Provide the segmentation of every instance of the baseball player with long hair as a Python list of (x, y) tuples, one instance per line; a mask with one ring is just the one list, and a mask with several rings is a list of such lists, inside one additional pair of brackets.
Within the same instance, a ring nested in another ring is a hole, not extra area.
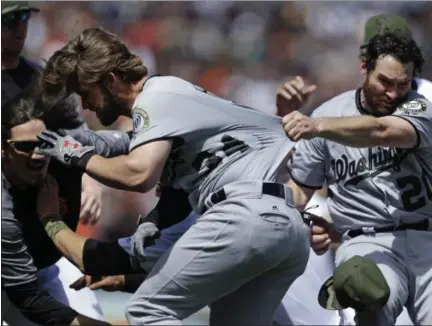
[[(72, 92), (77, 92), (83, 98), (83, 106), (94, 111), (103, 124), (109, 125), (121, 115), (132, 116), (134, 124), (134, 136), (131, 141), (128, 155), (107, 159), (95, 154), (92, 147), (86, 147), (75, 141), (44, 131), (39, 137), (47, 144), (36, 151), (41, 154), (53, 156), (64, 164), (80, 167), (97, 180), (109, 186), (121, 189), (146, 192), (154, 188), (158, 181), (165, 187), (171, 187), (185, 191), (194, 210), (202, 214), (200, 218), (158, 261), (142, 284), (127, 303), (126, 314), (129, 324), (168, 325), (181, 324), (181, 320), (207, 305), (211, 307), (211, 324), (270, 324), (276, 309), (290, 285), (305, 269), (309, 254), (309, 229), (294, 206), (289, 188), (278, 182), (285, 171), (289, 152), (294, 144), (286, 138), (280, 119), (217, 97), (203, 89), (178, 78), (161, 76), (148, 78), (145, 66), (113, 35), (98, 29), (87, 29), (51, 57), (42, 76), (43, 95), (42, 104), (48, 108)], [(61, 246), (62, 233), (77, 241), (76, 250), (82, 252), (86, 242), (66, 228), (53, 207), (53, 213), (41, 217), (52, 239)], [(55, 186), (48, 183), (45, 188), (47, 196), (55, 195)], [(84, 259), (85, 264), (93, 262)], [(266, 288), (266, 296), (261, 295)]]

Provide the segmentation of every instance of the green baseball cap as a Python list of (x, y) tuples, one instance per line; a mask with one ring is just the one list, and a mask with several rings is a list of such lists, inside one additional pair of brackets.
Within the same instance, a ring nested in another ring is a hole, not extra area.
[(30, 5), (28, 1), (1, 1), (1, 13), (2, 15), (7, 14), (14, 12), (29, 10), (37, 12), (41, 11), (39, 9), (31, 6)]
[(377, 35), (387, 31), (397, 32), (405, 36), (411, 37), (412, 33), (410, 28), (407, 22), (403, 17), (395, 15), (389, 14), (380, 14), (370, 17), (367, 21), (364, 30), (364, 45), (368, 44), (370, 39)]
[(338, 310), (350, 307), (358, 311), (375, 311), (383, 307), (388, 301), (390, 294), (390, 288), (382, 273), (374, 261), (366, 257), (354, 256), (343, 263), (336, 268), (333, 277), (331, 277), (324, 283), (319, 292), (318, 299), (319, 304), (324, 308), (328, 310)]

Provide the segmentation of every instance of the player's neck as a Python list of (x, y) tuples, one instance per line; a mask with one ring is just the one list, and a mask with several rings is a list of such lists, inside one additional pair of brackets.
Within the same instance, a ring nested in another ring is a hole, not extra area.
[(368, 103), (367, 99), (366, 99), (363, 88), (360, 93), (360, 99), (361, 105), (365, 111), (370, 112), (368, 113), (373, 114), (373, 110), (372, 109)]
[(130, 95), (128, 99), (127, 100), (128, 107), (130, 108), (130, 116), (132, 116), (132, 112), (133, 106), (135, 102), (137, 97), (139, 96), (143, 89), (144, 84), (148, 77), (144, 77), (144, 78), (137, 82), (133, 84), (132, 85)]

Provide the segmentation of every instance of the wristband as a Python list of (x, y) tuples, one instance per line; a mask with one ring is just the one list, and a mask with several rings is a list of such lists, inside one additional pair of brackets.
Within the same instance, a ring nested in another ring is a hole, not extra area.
[(86, 168), (87, 165), (89, 161), (96, 153), (92, 152), (88, 152), (84, 154), (80, 157), (72, 157), (71, 160), (72, 165), (79, 168), (85, 172)]
[(48, 222), (57, 221), (63, 221), (63, 220), (60, 214), (56, 213), (50, 213), (40, 218), (41, 221), (44, 227), (45, 227)]

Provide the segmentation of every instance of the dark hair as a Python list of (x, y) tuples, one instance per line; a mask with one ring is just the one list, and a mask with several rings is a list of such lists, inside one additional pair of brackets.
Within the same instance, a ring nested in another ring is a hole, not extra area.
[(98, 28), (90, 28), (85, 30), (60, 50), (56, 51), (53, 56), (49, 59), (42, 75), (42, 82), (44, 106), (51, 107), (59, 100), (74, 92), (79, 93), (88, 91), (92, 85), (104, 82), (107, 74), (112, 72), (121, 78), (126, 82), (135, 82), (140, 80), (146, 76), (148, 72), (142, 61), (138, 56), (131, 54), (126, 45), (119, 40), (115, 35)]
[(382, 34), (378, 34), (371, 38), (369, 42), (365, 47), (361, 48), (360, 59), (365, 60), (368, 72), (375, 69), (377, 59), (383, 56), (389, 55), (397, 59), (404, 64), (411, 62), (414, 64), (414, 76), (420, 73), (424, 63), (424, 59), (420, 48), (412, 38), (398, 33), (394, 31), (389, 31)]
[(3, 104), (1, 110), (2, 142), (11, 137), (10, 133), (12, 128), (19, 125), (24, 124), (34, 119), (39, 119), (43, 121), (48, 129), (54, 130), (63, 129), (72, 129), (77, 127), (82, 124), (78, 111), (72, 97), (66, 99), (57, 103), (52, 109), (45, 109), (40, 104), (40, 99), (41, 93), (36, 82), (33, 82), (16, 96)]

